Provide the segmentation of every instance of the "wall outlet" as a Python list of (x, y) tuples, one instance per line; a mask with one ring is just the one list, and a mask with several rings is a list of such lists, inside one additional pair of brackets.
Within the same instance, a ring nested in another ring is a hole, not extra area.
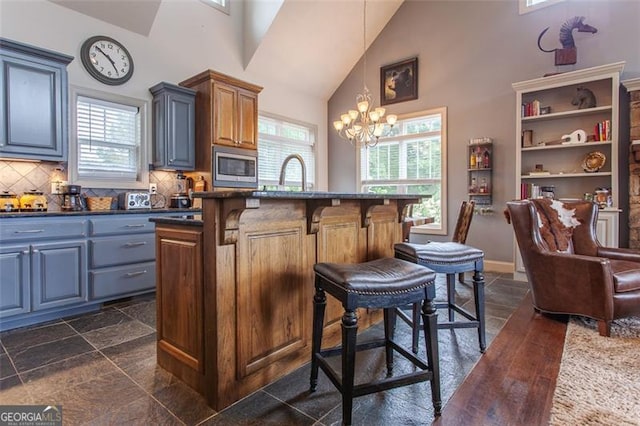
[(158, 191), (157, 184), (158, 183), (150, 183), (149, 186), (149, 190), (150, 194), (157, 194), (157, 189)]
[(51, 182), (51, 194), (61, 194), (62, 192), (62, 188), (63, 186), (68, 184), (68, 181), (53, 181), (55, 182)]

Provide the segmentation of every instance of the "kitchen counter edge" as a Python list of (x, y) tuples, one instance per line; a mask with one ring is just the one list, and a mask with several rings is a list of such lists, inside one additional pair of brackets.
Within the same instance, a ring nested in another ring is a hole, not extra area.
[(414, 199), (419, 200), (425, 198), (430, 198), (430, 196), (425, 194), (386, 194), (364, 193), (331, 192), (317, 191), (265, 191), (232, 190), (228, 191), (195, 192), (191, 195), (195, 198), (209, 199), (238, 198), (282, 199), (404, 199)]
[(86, 210), (80, 211), (51, 211), (29, 212), (4, 212), (0, 213), (0, 219), (13, 218), (42, 217), (67, 217), (113, 215), (126, 215), (145, 214), (168, 213), (176, 213), (176, 215), (192, 215), (201, 212), (201, 209), (188, 209), (166, 208), (160, 209), (145, 209), (123, 210), (98, 210), (90, 211)]

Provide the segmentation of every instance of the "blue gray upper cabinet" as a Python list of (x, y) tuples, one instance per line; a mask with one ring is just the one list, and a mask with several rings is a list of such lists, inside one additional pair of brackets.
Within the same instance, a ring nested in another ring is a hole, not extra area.
[(67, 66), (74, 57), (5, 39), (0, 38), (0, 88), (1, 92), (0, 113), (0, 157), (52, 161), (67, 161), (68, 131), (68, 93)]
[(153, 168), (164, 170), (195, 170), (195, 101), (196, 91), (191, 89), (164, 82), (162, 82), (149, 89), (153, 96)]

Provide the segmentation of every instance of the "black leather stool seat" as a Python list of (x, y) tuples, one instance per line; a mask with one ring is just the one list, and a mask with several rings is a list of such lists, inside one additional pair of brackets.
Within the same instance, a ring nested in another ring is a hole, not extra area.
[[(478, 328), (478, 334), (480, 351), (484, 352), (486, 348), (484, 302), (484, 280), (483, 269), (484, 251), (464, 244), (453, 242), (430, 242), (425, 244), (405, 243), (399, 243), (394, 246), (396, 258), (414, 262), (438, 273), (443, 273), (447, 275), (447, 303), (436, 303), (436, 308), (448, 308), (448, 321), (439, 323), (437, 328)], [(456, 304), (455, 297), (455, 275), (466, 272), (473, 272), (473, 285), (475, 308), (475, 315)], [(417, 313), (418, 307), (414, 305), (413, 319), (403, 318), (413, 326), (413, 350), (417, 351), (419, 328), (412, 325), (419, 321)], [(455, 316), (456, 312), (468, 320), (466, 321), (456, 321)]]
[[(406, 293), (431, 286), (436, 274), (423, 268), (416, 268), (414, 264), (393, 258), (383, 258), (360, 264), (319, 263), (314, 266), (314, 271), (324, 279), (324, 289), (341, 300), (344, 292), (363, 296), (368, 295), (390, 295)], [(334, 295), (331, 290), (338, 293)], [(380, 299), (371, 299), (375, 301)]]
[[(351, 425), (353, 398), (397, 387), (430, 380), (433, 407), (436, 415), (440, 415), (442, 405), (441, 400), (438, 352), (436, 306), (432, 303), (435, 296), (435, 272), (410, 262), (394, 258), (383, 258), (359, 264), (318, 263), (314, 265), (315, 277), (315, 286), (310, 388), (311, 392), (316, 389), (319, 369), (323, 370), (342, 395), (343, 424)], [(421, 304), (421, 311), (427, 358), (426, 362), (398, 344), (394, 339), (396, 308), (407, 304)], [(387, 378), (368, 383), (354, 384), (356, 351), (378, 348), (385, 347)], [(326, 301), (325, 291), (341, 302), (345, 310), (342, 319), (342, 346), (329, 349), (321, 349)], [(384, 308), (384, 338), (357, 344), (358, 318), (356, 308)], [(409, 373), (393, 376), (393, 358), (394, 350), (419, 368)], [(341, 375), (334, 370), (327, 358), (340, 355), (342, 360)]]
[(413, 262), (421, 264), (426, 262), (430, 264), (447, 265), (452, 265), (465, 264), (470, 262), (483, 261), (484, 255), (482, 250), (464, 244), (453, 242), (431, 242), (426, 244), (401, 243), (394, 246), (396, 253), (400, 253), (406, 257), (410, 257)]

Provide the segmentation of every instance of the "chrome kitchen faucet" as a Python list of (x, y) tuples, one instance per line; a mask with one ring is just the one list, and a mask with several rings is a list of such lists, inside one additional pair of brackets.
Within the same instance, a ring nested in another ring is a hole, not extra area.
[(290, 160), (295, 158), (300, 162), (302, 171), (302, 191), (305, 191), (307, 189), (306, 176), (306, 166), (302, 156), (299, 154), (291, 154), (286, 157), (282, 164), (280, 173), (279, 182), (279, 186), (284, 189), (285, 180), (286, 168)]

